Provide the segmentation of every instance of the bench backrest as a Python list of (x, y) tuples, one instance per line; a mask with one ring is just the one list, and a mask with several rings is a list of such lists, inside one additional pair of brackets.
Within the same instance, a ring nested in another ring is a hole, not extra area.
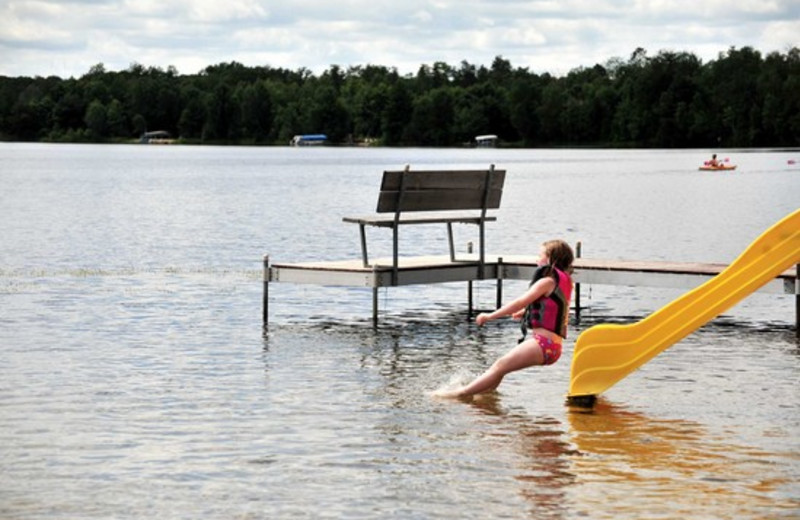
[(500, 205), (506, 170), (495, 170), (493, 164), (488, 170), (461, 170), (451, 171), (439, 170), (427, 171), (423, 170), (411, 171), (408, 167), (401, 171), (384, 171), (377, 207), (378, 213), (416, 211), (477, 210), (497, 209)]

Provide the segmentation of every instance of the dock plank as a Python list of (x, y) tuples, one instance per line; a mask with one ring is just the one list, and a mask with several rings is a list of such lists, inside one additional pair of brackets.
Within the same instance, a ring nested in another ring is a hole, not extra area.
[[(728, 265), (719, 263), (656, 261), (577, 258), (574, 263), (576, 283), (662, 287), (692, 288), (723, 271)], [(476, 281), (482, 279), (505, 279), (530, 280), (537, 265), (537, 257), (531, 255), (487, 254), (484, 278), (479, 277), (477, 255), (465, 255), (464, 259), (453, 262), (447, 255), (431, 256), (399, 257), (398, 262), (398, 279), (396, 285), (406, 285), (422, 283), (440, 283), (456, 281)], [(348, 285), (382, 287), (391, 286), (384, 275), (392, 271), (392, 258), (380, 258), (374, 260), (372, 265), (365, 267), (360, 259), (346, 259), (330, 261), (313, 261), (287, 264), (275, 263), (270, 266), (269, 281), (334, 285)], [(796, 286), (796, 268), (791, 268), (762, 288), (762, 292), (793, 294), (800, 292)]]

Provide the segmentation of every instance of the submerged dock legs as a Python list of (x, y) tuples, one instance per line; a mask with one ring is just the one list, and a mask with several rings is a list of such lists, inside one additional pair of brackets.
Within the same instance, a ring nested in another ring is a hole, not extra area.
[[(487, 263), (485, 277), (481, 278), (476, 270), (477, 264), (467, 261), (454, 262), (448, 257), (421, 257), (409, 258), (399, 271), (400, 279), (396, 285), (391, 280), (391, 265), (385, 262), (365, 268), (360, 261), (356, 260), (294, 264), (272, 264), (267, 253), (263, 257), (263, 287), (262, 314), (264, 330), (269, 326), (270, 282), (310, 283), (320, 285), (372, 288), (372, 322), (376, 324), (379, 317), (379, 289), (383, 287), (458, 282), (467, 282), (467, 321), (482, 310), (476, 281), (493, 279), (496, 283), (496, 302), (493, 308), (499, 308), (503, 302), (503, 286), (506, 280), (530, 280), (536, 270), (536, 261), (531, 257), (499, 256)], [(581, 242), (576, 243), (576, 266), (573, 310), (575, 321), (580, 322), (585, 297), (580, 288), (587, 284), (681, 288), (691, 289), (721, 273), (727, 266), (720, 264), (708, 264), (611, 260), (587, 260), (582, 257)], [(795, 332), (800, 345), (800, 263), (792, 269), (782, 273), (758, 290), (766, 293), (795, 295)]]
[(265, 334), (268, 327), (269, 295), (270, 268), (269, 263), (269, 255), (264, 255), (263, 260), (263, 290), (262, 313), (262, 327)]

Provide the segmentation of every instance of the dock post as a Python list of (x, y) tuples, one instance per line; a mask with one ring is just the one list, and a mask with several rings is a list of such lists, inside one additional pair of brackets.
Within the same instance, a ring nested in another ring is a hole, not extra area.
[[(468, 300), (468, 307), (467, 322), (471, 321), (474, 312), (473, 303), (473, 280), (468, 280), (467, 296)], [(468, 254), (473, 254), (473, 242), (469, 241), (467, 244), (467, 250)]]
[[(581, 301), (580, 303), (581, 288), (581, 284), (576, 282), (575, 287), (575, 309), (576, 321), (580, 322)], [(579, 240), (576, 244), (575, 253), (576, 258), (580, 258), (582, 253), (582, 244)]]
[(378, 306), (379, 300), (378, 287), (377, 266), (373, 264), (372, 269), (372, 317), (373, 327), (377, 327), (378, 321)]
[(498, 309), (502, 306), (503, 292), (503, 279), (504, 273), (503, 258), (499, 256), (497, 264), (497, 278), (496, 301), (496, 308)]
[(468, 305), (467, 322), (471, 321), (474, 312), (473, 307), (473, 285), (472, 281), (468, 281)]
[(269, 259), (269, 255), (264, 255), (263, 260), (263, 291), (262, 314), (262, 326), (265, 333), (268, 327), (268, 312), (269, 308), (268, 304), (269, 288), (270, 274)]

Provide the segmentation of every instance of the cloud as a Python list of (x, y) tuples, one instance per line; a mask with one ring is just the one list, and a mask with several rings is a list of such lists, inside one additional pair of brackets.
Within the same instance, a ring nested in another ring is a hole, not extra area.
[(401, 2), (382, 0), (306, 0), (292, 3), (261, 0), (0, 0), (0, 75), (82, 75), (94, 64), (103, 63), (109, 71), (127, 68), (133, 62), (165, 68), (173, 64), (181, 73), (195, 73), (206, 66), (231, 61), (321, 72), (334, 64), (342, 66), (373, 64), (397, 68), (402, 73), (414, 73), (421, 65), (441, 61), (457, 66), (461, 61), (488, 66), (497, 55), (531, 71), (563, 74), (579, 66), (591, 66), (614, 57), (626, 58), (639, 46), (653, 55), (662, 49), (691, 52), (708, 61), (731, 47), (751, 46), (765, 53), (799, 45), (800, 2), (785, 0), (511, 0), (494, 1), (478, 0), (408, 0)]

